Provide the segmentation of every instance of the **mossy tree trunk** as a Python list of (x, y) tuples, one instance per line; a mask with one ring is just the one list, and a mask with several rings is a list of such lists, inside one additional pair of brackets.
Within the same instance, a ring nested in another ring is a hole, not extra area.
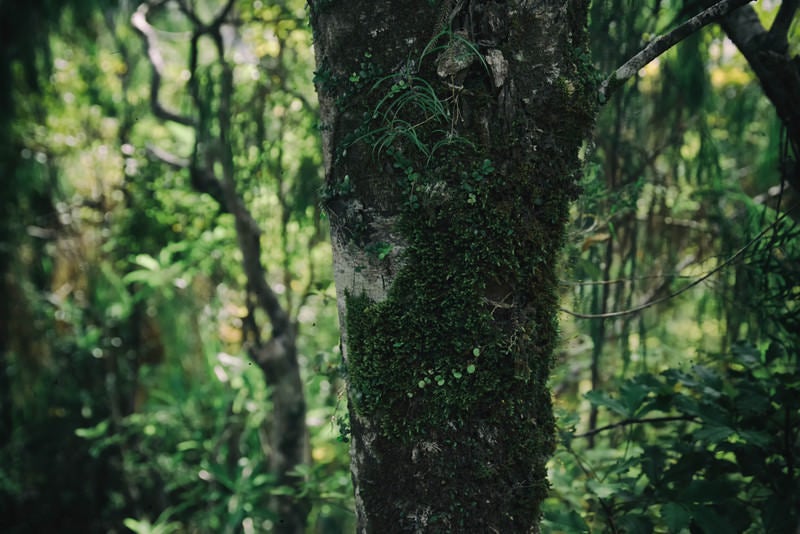
[(326, 168), (326, 206), (330, 217), (349, 401), (352, 463), (359, 532), (536, 532), (540, 505), (547, 491), (545, 463), (554, 448), (554, 423), (547, 381), (557, 334), (556, 265), (570, 202), (578, 193), (579, 147), (592, 126), (595, 110), (595, 78), (586, 49), (587, 0), (548, 1), (418, 0), (315, 0), (310, 2), (317, 60), (316, 81), (320, 99)]

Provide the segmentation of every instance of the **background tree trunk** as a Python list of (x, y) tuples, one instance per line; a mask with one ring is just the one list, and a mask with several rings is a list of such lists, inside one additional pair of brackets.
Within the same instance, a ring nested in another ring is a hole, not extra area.
[(796, 101), (797, 95), (800, 94), (800, 59), (796, 55), (792, 56), (787, 38), (788, 30), (800, 4), (797, 0), (784, 0), (772, 25), (769, 30), (765, 29), (752, 6), (746, 6), (726, 16), (721, 22), (722, 28), (744, 56), (762, 86), (765, 95), (771, 102), (786, 132), (788, 144), (792, 149), (782, 154), (781, 169), (782, 178), (792, 185), (797, 193), (800, 193), (800, 116)]
[[(159, 100), (163, 61), (161, 51), (157, 47), (156, 31), (146, 18), (153, 5), (143, 2), (131, 17), (132, 24), (141, 36), (151, 67), (150, 102), (154, 115), (166, 121), (193, 127), (195, 135), (194, 150), (189, 161), (154, 146), (149, 147), (149, 155), (175, 168), (188, 170), (194, 190), (211, 195), (223, 210), (233, 215), (247, 283), (250, 316), (246, 318), (249, 354), (262, 370), (269, 390), (273, 409), (271, 418), (263, 422), (269, 457), (269, 469), (277, 486), (292, 490), (270, 496), (269, 507), (276, 519), (273, 531), (279, 534), (299, 534), (305, 532), (311, 504), (302, 494), (303, 477), (294, 469), (310, 463), (309, 437), (306, 422), (306, 404), (298, 359), (297, 340), (298, 325), (269, 283), (266, 269), (262, 261), (261, 230), (237, 189), (237, 171), (234, 159), (233, 132), (233, 108), (234, 80), (233, 65), (226, 58), (221, 28), (233, 11), (235, 0), (228, 0), (209, 24), (203, 24), (196, 13), (180, 2), (178, 6), (193, 26), (189, 58), (190, 85), (189, 91), (194, 107), (192, 116), (183, 116), (169, 110)], [(208, 91), (200, 85), (198, 73), (199, 39), (207, 34), (214, 42), (220, 74), (215, 81), (219, 88), (219, 99), (215, 124), (212, 101), (207, 97)], [(270, 338), (262, 339), (259, 324), (253, 311), (258, 308), (264, 312), (270, 323)], [(264, 141), (262, 137), (253, 143), (260, 146)], [(220, 177), (215, 169), (218, 165), (222, 172)]]
[(335, 271), (348, 382), (352, 464), (359, 532), (535, 532), (547, 487), (545, 463), (554, 448), (554, 423), (547, 381), (556, 337), (556, 263), (570, 202), (578, 193), (579, 147), (592, 125), (595, 112), (596, 78), (585, 48), (586, 1), (538, 2), (360, 0), (347, 2), (311, 1), (326, 170), (326, 205), (331, 220)]

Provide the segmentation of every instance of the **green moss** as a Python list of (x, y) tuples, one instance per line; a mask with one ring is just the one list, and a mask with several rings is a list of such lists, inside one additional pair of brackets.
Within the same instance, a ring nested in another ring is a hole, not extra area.
[[(498, 505), (528, 516), (546, 493), (543, 461), (553, 450), (552, 411), (546, 384), (556, 332), (553, 314), (555, 280), (551, 267), (554, 247), (540, 237), (553, 230), (552, 223), (542, 224), (529, 203), (525, 176), (500, 176), (484, 158), (473, 164), (451, 161), (452, 170), (441, 195), (419, 192), (442, 178), (443, 169), (420, 173), (415, 182), (419, 202), (407, 203), (399, 226), (409, 242), (404, 269), (395, 280), (385, 301), (375, 303), (361, 295), (347, 297), (348, 365), (352, 409), (378, 427), (384, 439), (398, 449), (408, 451), (421, 441), (435, 439), (444, 461), (426, 467), (430, 480), (449, 481), (447, 486), (459, 496), (445, 501), (482, 509), (488, 480), (513, 486), (525, 483), (526, 490)], [(471, 517), (466, 511), (449, 510), (446, 517)], [(563, 222), (563, 213), (544, 218)]]
[[(521, 94), (537, 94), (537, 102), (519, 107), (514, 117), (504, 121), (479, 120), (496, 112), (497, 90), (480, 64), (464, 79), (465, 93), (458, 96), (445, 82), (430, 82), (439, 103), (446, 103), (445, 120), (427, 120), (425, 107), (407, 106), (402, 117), (416, 128), (383, 142), (392, 114), (379, 112), (387, 93), (364, 91), (347, 101), (357, 136), (344, 140), (335, 171), (339, 176), (381, 176), (393, 182), (379, 189), (401, 213), (397, 228), (406, 243), (401, 271), (396, 275), (386, 299), (377, 303), (360, 294), (347, 294), (348, 376), (352, 413), (378, 431), (384, 463), (393, 458), (402, 466), (418, 456), (413, 470), (401, 472), (380, 498), (402, 508), (404, 498), (428, 503), (436, 513), (428, 519), (442, 531), (488, 531), (478, 518), (493, 517), (492, 528), (512, 532), (529, 522), (546, 493), (545, 462), (554, 449), (554, 422), (547, 382), (557, 335), (556, 258), (561, 246), (570, 202), (578, 195), (578, 147), (589, 130), (595, 110), (592, 72), (586, 56), (578, 50), (564, 62), (563, 78), (550, 85), (533, 78), (518, 83)], [(510, 42), (510, 49), (538, 50), (541, 42)], [(424, 63), (417, 74), (425, 79), (437, 80)], [(419, 456), (419, 448), (426, 443), (436, 452)], [(357, 181), (354, 194), (371, 195)], [(526, 29), (519, 39), (539, 39)], [(469, 106), (472, 120), (458, 118)], [(364, 236), (365, 247), (381, 248)], [(504, 521), (496, 522), (499, 508), (505, 512)], [(366, 490), (362, 497), (379, 499)]]

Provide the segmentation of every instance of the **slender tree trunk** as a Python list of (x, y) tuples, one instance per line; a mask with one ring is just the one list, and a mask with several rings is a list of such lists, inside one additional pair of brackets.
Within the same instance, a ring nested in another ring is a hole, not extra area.
[[(233, 147), (233, 113), (234, 77), (233, 66), (226, 58), (222, 28), (234, 13), (235, 0), (227, 0), (210, 23), (203, 23), (196, 12), (186, 3), (177, 3), (192, 24), (189, 58), (190, 81), (188, 91), (194, 106), (192, 115), (181, 115), (166, 108), (158, 98), (164, 67), (163, 57), (158, 47), (157, 30), (146, 20), (151, 9), (163, 7), (164, 2), (142, 2), (131, 17), (131, 23), (140, 34), (151, 66), (150, 103), (154, 115), (163, 120), (191, 127), (195, 135), (194, 151), (190, 160), (185, 160), (158, 147), (149, 147), (150, 155), (175, 168), (188, 170), (192, 185), (197, 191), (207, 193), (217, 201), (222, 209), (233, 215), (247, 283), (250, 315), (246, 320), (250, 336), (249, 353), (263, 371), (273, 409), (272, 416), (262, 425), (269, 457), (269, 470), (277, 486), (291, 488), (292, 492), (270, 496), (269, 507), (276, 519), (272, 531), (278, 534), (302, 534), (306, 530), (311, 504), (307, 497), (301, 496), (304, 479), (295, 469), (310, 462), (309, 438), (305, 420), (306, 406), (297, 350), (297, 325), (268, 282), (267, 270), (262, 262), (261, 231), (242, 197), (237, 191), (236, 168)], [(204, 36), (210, 37), (216, 51), (219, 76), (212, 83), (220, 90), (215, 114), (206, 92), (201, 87), (198, 75), (199, 41)], [(257, 307), (270, 319), (270, 338), (263, 340), (254, 313)], [(258, 139), (255, 145), (260, 146), (264, 139)], [(217, 173), (217, 163), (221, 169), (221, 177)]]
[(525, 532), (537, 530), (540, 504), (547, 491), (545, 464), (554, 447), (554, 422), (547, 380), (557, 333), (556, 263), (570, 202), (578, 193), (579, 147), (594, 122), (596, 85), (585, 42), (587, 0), (543, 1), (316, 0), (310, 2), (317, 60), (316, 82), (320, 99), (326, 171), (326, 205), (331, 221), (335, 271), (348, 383), (352, 463), (359, 532)]
[(771, 101), (780, 120), (786, 131), (787, 142), (791, 149), (788, 154), (781, 154), (781, 176), (792, 185), (796, 192), (800, 193), (800, 109), (797, 105), (797, 96), (800, 92), (800, 56), (792, 56), (787, 38), (788, 30), (796, 16), (798, 0), (783, 0), (775, 20), (769, 30), (764, 28), (755, 10), (750, 6), (743, 7), (724, 17), (721, 23), (722, 28), (744, 56), (758, 79), (767, 98)]

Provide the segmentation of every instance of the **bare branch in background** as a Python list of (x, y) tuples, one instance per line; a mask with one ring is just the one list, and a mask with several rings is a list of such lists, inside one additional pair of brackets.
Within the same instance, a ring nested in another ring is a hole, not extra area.
[(147, 155), (164, 163), (176, 170), (188, 169), (191, 162), (187, 159), (171, 153), (153, 144), (148, 144), (146, 147), (146, 151)]
[[(146, 21), (148, 4), (141, 5), (131, 20), (144, 39), (147, 56), (152, 66), (151, 103), (155, 114), (163, 119), (190, 126), (194, 131), (194, 147), (190, 158), (184, 158), (152, 145), (147, 148), (148, 155), (161, 161), (175, 169), (188, 169), (192, 186), (196, 191), (210, 194), (224, 210), (233, 215), (239, 249), (242, 254), (242, 266), (246, 279), (246, 297), (248, 316), (244, 318), (245, 330), (253, 333), (245, 348), (263, 371), (273, 407), (273, 416), (264, 432), (268, 445), (270, 470), (279, 485), (297, 487), (301, 480), (292, 472), (295, 467), (308, 462), (308, 437), (305, 421), (306, 408), (296, 346), (297, 326), (267, 279), (267, 270), (262, 261), (262, 232), (237, 188), (231, 135), (233, 110), (233, 67), (226, 59), (222, 31), (234, 4), (234, 0), (229, 0), (209, 24), (204, 24), (193, 10), (189, 1), (175, 0), (180, 10), (193, 25), (188, 53), (189, 81), (186, 88), (197, 116), (196, 122), (165, 110), (158, 102), (158, 93), (164, 61), (155, 43), (154, 29)], [(295, 534), (304, 530), (310, 506), (308, 500), (287, 495), (271, 496), (269, 507), (281, 521), (275, 533)], [(213, 41), (220, 72), (215, 83), (219, 85), (218, 105), (215, 110), (201, 93), (200, 81), (197, 77), (199, 42), (203, 35)], [(257, 307), (264, 311), (269, 320), (271, 335), (267, 341), (261, 339), (259, 321), (254, 313)], [(288, 221), (285, 200), (281, 199), (284, 226)]]
[(627, 419), (582, 433), (576, 434), (571, 437), (576, 438), (584, 438), (593, 436), (602, 432), (616, 428), (637, 424), (649, 424), (669, 422), (680, 421), (694, 421), (698, 420), (694, 416), (688, 415), (681, 415), (677, 416), (669, 416), (646, 418), (639, 419), (631, 418)]
[[(143, 37), (148, 58), (152, 66), (151, 93), (151, 105), (155, 115), (163, 119), (195, 128), (195, 152), (192, 159), (183, 158), (157, 146), (149, 145), (146, 150), (149, 155), (176, 169), (189, 169), (192, 187), (199, 192), (206, 193), (216, 200), (224, 211), (231, 213), (234, 217), (244, 260), (244, 268), (248, 283), (260, 306), (269, 317), (274, 335), (280, 336), (290, 328), (290, 321), (277, 296), (266, 281), (266, 273), (261, 262), (260, 228), (236, 190), (234, 178), (233, 159), (227, 134), (230, 127), (229, 122), (232, 86), (232, 73), (224, 58), (220, 28), (233, 5), (234, 1), (230, 0), (210, 24), (204, 25), (184, 1), (178, 2), (182, 12), (196, 25), (192, 35), (191, 47), (192, 79), (191, 87), (195, 89), (196, 48), (199, 37), (207, 33), (215, 43), (219, 59), (224, 68), (219, 116), (221, 133), (219, 140), (200, 150), (201, 141), (207, 137), (206, 132), (197, 131), (200, 125), (189, 119), (168, 111), (159, 103), (158, 96), (164, 64), (161, 53), (155, 43), (155, 29), (145, 20), (151, 4), (143, 3), (131, 17), (131, 22)], [(216, 161), (222, 162), (223, 179), (216, 176), (214, 166)], [(192, 90), (196, 105), (201, 105), (197, 91)]]
[(209, 33), (212, 34), (218, 32), (219, 28), (228, 18), (234, 4), (236, 0), (229, 0), (223, 8), (213, 17), (212, 22), (208, 24), (204, 24), (197, 15), (193, 9), (189, 6), (185, 0), (176, 0), (180, 9), (191, 21), (195, 28), (194, 33), (201, 35)]
[(159, 96), (164, 65), (163, 58), (157, 44), (157, 39), (154, 28), (147, 21), (146, 16), (150, 8), (149, 4), (143, 2), (131, 17), (131, 23), (142, 37), (146, 55), (151, 65), (150, 103), (153, 112), (156, 117), (188, 126), (194, 126), (194, 121), (190, 118), (166, 109), (160, 102)]

